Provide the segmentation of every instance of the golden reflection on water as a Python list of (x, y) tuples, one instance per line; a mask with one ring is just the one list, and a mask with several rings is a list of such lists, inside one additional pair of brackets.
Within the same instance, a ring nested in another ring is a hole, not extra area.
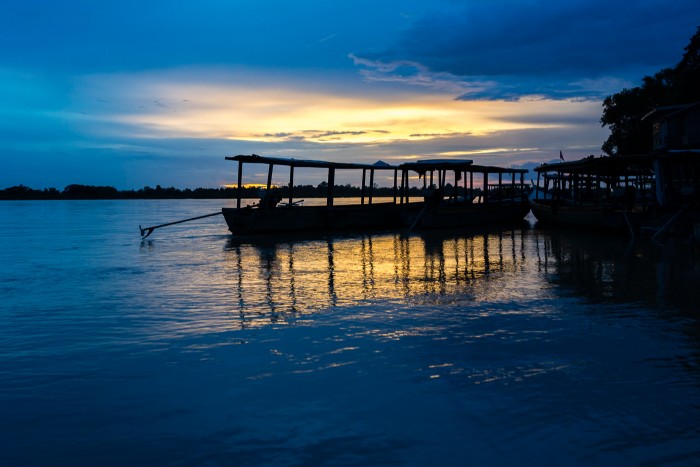
[(299, 242), (259, 244), (238, 244), (232, 241), (226, 247), (226, 267), (235, 288), (236, 308), (243, 326), (251, 326), (303, 319), (305, 314), (340, 306), (359, 305), (375, 301), (403, 303), (421, 299), (474, 293), (474, 285), (493, 272), (512, 272), (518, 270), (525, 260), (524, 243), (526, 234), (521, 230), (508, 230), (467, 236), (439, 234), (421, 235), (391, 234), (328, 238)]

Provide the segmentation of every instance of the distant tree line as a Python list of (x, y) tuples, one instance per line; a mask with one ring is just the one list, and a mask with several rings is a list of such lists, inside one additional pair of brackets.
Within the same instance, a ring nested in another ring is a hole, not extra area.
[(611, 134), (602, 146), (602, 150), (609, 155), (624, 155), (643, 154), (651, 152), (653, 146), (652, 133), (652, 122), (642, 119), (646, 114), (658, 107), (682, 104), (690, 104), (700, 101), (700, 26), (690, 41), (681, 60), (675, 67), (664, 69), (651, 76), (644, 77), (642, 86), (623, 90), (606, 98), (603, 103), (604, 110), (600, 121), (604, 127), (609, 127)]
[[(35, 189), (22, 185), (13, 186), (0, 191), (0, 200), (63, 200), (124, 199), (229, 199), (237, 197), (237, 188), (222, 187), (218, 188), (177, 189), (173, 187), (165, 188), (158, 185), (154, 188), (148, 186), (137, 190), (119, 190), (110, 186), (99, 186), (72, 184), (67, 186), (61, 191), (55, 188)], [(310, 185), (299, 185), (294, 187), (293, 193), (295, 198), (313, 198), (326, 197), (328, 192), (328, 182), (323, 182), (316, 186)], [(334, 197), (361, 197), (362, 189), (348, 184), (334, 186)], [(394, 195), (393, 187), (375, 187), (371, 190), (374, 197), (390, 197)], [(260, 187), (243, 187), (242, 192), (242, 198), (258, 198), (260, 193)], [(280, 190), (283, 198), (289, 196), (289, 187), (274, 187)], [(420, 190), (414, 187), (409, 190), (409, 196), (420, 196)], [(365, 188), (365, 196), (369, 196), (369, 188)], [(452, 191), (448, 183), (448, 192)]]

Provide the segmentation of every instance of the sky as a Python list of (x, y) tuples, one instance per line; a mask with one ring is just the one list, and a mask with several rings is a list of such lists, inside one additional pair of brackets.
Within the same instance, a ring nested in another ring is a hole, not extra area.
[(569, 1), (447, 0), (224, 1), (136, 0), (9, 0), (0, 4), (0, 188), (23, 184), (32, 188), (63, 187), (73, 183), (133, 189), (149, 186), (188, 188), (222, 186), (234, 182), (236, 165), (224, 156), (250, 154), (334, 161), (399, 163), (418, 159), (468, 158), (476, 163), (528, 168), (564, 156), (568, 161), (600, 152), (609, 130), (600, 125), (604, 97), (640, 84), (643, 77), (677, 64), (700, 23), (700, 6), (696, 0), (573, 0)]

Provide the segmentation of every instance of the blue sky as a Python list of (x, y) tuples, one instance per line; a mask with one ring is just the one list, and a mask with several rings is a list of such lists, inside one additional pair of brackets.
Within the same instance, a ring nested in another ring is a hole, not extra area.
[(123, 190), (148, 186), (211, 187), (233, 182), (235, 166), (223, 156), (249, 153), (327, 160), (400, 162), (424, 157), (465, 157), (484, 164), (526, 166), (558, 158), (560, 149), (569, 160), (598, 153), (609, 131), (599, 126), (603, 97), (641, 83), (641, 77), (676, 64), (700, 22), (700, 7), (696, 1), (513, 1), (449, 0), (329, 1), (123, 1), (75, 0), (69, 1), (8, 0), (0, 8), (0, 189), (21, 183), (35, 188), (63, 187), (71, 183), (115, 186)]

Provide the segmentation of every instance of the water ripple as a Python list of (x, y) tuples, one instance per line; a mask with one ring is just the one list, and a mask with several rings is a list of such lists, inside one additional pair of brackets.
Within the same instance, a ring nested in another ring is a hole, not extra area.
[[(178, 226), (141, 241), (136, 226), (154, 218), (165, 221), (214, 211), (220, 202), (190, 200), (174, 202), (72, 202), (0, 204), (0, 260), (0, 318), (0, 411), (6, 428), (0, 462), (7, 465), (182, 464), (435, 464), (514, 465), (526, 459), (533, 464), (696, 464), (698, 459), (700, 404), (700, 336), (697, 311), (699, 270), (693, 252), (578, 234), (517, 228), (477, 232), (354, 235), (258, 243), (232, 242), (219, 218)], [(50, 232), (30, 226), (52, 225)]]

